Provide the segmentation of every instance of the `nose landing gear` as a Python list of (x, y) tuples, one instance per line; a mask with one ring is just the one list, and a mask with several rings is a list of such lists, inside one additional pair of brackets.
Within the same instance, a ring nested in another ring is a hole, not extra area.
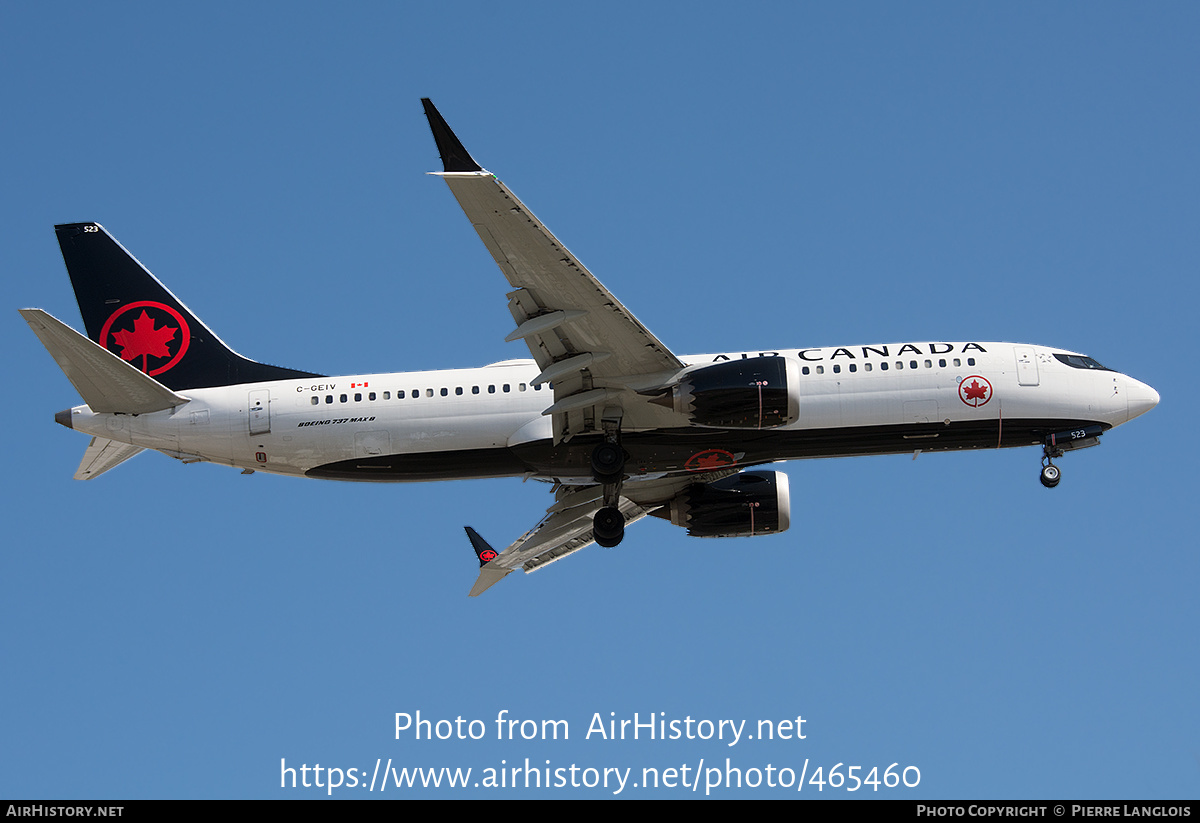
[(1045, 438), (1043, 448), (1042, 468), (1040, 474), (1040, 482), (1047, 488), (1055, 488), (1061, 480), (1061, 470), (1051, 462), (1068, 451), (1099, 445), (1099, 439), (1104, 430), (1103, 426), (1096, 424), (1085, 425), (1078, 428), (1049, 435)]
[(1043, 466), (1040, 473), (1040, 481), (1043, 486), (1047, 488), (1053, 488), (1057, 486), (1061, 479), (1061, 473), (1059, 468), (1050, 462), (1049, 456), (1043, 457)]
[(1055, 488), (1061, 480), (1061, 470), (1052, 463), (1052, 459), (1060, 457), (1064, 454), (1064, 450), (1057, 445), (1056, 438), (1052, 436), (1045, 441), (1043, 449), (1042, 467), (1039, 478), (1042, 485), (1047, 488)]

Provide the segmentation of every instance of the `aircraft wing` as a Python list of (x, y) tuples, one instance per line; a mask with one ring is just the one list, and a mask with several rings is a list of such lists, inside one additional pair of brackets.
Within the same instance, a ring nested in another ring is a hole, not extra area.
[[(467, 533), (481, 562), (480, 575), (468, 596), (477, 596), (518, 568), (529, 574), (594, 543), (592, 517), (603, 504), (603, 491), (600, 485), (572, 486), (560, 485), (555, 487), (555, 501), (541, 521), (509, 546), (498, 553), (468, 526)], [(626, 482), (623, 486), (618, 507), (625, 518), (627, 526), (664, 506), (679, 493), (695, 483), (709, 483), (738, 473), (739, 469), (722, 470), (685, 477), (659, 478)]]
[(422, 101), (443, 162), (443, 177), (486, 247), (514, 289), (507, 297), (516, 328), (506, 340), (524, 339), (542, 371), (534, 382), (553, 382), (555, 403), (543, 413), (553, 415), (554, 442), (575, 434), (601, 431), (600, 421), (607, 407), (620, 406), (621, 390), (632, 382), (654, 383), (648, 375), (675, 373), (685, 365), (625, 308), (549, 230), (498, 180), (473, 160), (428, 98)]

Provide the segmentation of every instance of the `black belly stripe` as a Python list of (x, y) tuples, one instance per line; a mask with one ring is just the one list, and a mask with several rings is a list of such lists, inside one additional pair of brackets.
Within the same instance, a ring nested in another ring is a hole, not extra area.
[[(1005, 419), (1002, 430), (998, 420), (919, 423), (781, 431), (749, 431), (685, 428), (623, 435), (622, 444), (629, 455), (626, 468), (633, 473), (686, 472), (687, 459), (707, 450), (719, 449), (743, 456), (737, 465), (746, 466), (783, 460), (927, 452), (1038, 445), (1051, 433), (1094, 425), (1109, 426), (1098, 421), (1051, 419)], [(582, 436), (557, 445), (548, 440), (530, 442), (513, 447), (384, 455), (338, 461), (310, 469), (306, 475), (316, 478), (374, 482), (405, 482), (521, 476), (530, 472), (543, 477), (590, 475), (590, 456), (599, 436)]]

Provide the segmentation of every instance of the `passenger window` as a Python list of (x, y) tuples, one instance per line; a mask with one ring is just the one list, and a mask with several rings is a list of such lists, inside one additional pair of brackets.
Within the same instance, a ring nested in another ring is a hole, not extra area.
[(816, 373), (819, 374), (824, 374), (824, 370), (823, 366), (817, 366), (816, 369)]
[(490, 394), (494, 394), (495, 392), (495, 385), (489, 385), (488, 388), (488, 393)]
[(924, 364), (926, 369), (927, 368), (932, 368), (932, 361), (930, 360), (926, 360)]
[(809, 375), (810, 373), (810, 369), (808, 366), (804, 366), (803, 368), (802, 366), (802, 374), (805, 375)]
[(373, 392), (369, 393), (368, 398), (371, 402), (376, 400), (376, 392)]
[(954, 358), (953, 360), (953, 364), (956, 368), (961, 366), (961, 362), (959, 358)]
[(525, 383), (520, 383), (519, 385), (518, 383), (519, 391), (522, 392), (526, 391), (527, 387)]
[(384, 392), (383, 393), (383, 399), (385, 400), (389, 400), (390, 398), (390, 391), (386, 391)]
[(472, 389), (472, 394), (476, 395), (480, 393), (480, 389), (479, 386), (473, 386)]
[(853, 373), (857, 371), (857, 365), (855, 364), (849, 364), (848, 369), (851, 373)]
[(872, 364), (868, 362), (864, 364), (864, 369), (867, 373), (872, 371)]
[(325, 400), (326, 404), (332, 404), (333, 402), (333, 396), (331, 395), (327, 395)]
[(975, 366), (976, 364), (975, 358), (972, 357), (967, 359), (967, 362), (969, 366)]
[(427, 398), (428, 397), (433, 397), (434, 395), (434, 391), (432, 388), (428, 388), (425, 390)]
[(502, 390), (506, 393), (510, 392), (510, 384), (503, 384)]
[(888, 370), (889, 366), (890, 365), (886, 362), (882, 362), (880, 365), (881, 370), (885, 370), (884, 371)]
[(362, 394), (357, 392), (354, 396), (355, 403), (356, 402), (361, 402), (362, 400)]
[(943, 358), (944, 359), (939, 359), (939, 367), (944, 368), (945, 368), (947, 364), (945, 359)]
[(316, 395), (311, 398), (311, 405), (318, 405), (319, 403), (319, 399)]
[(345, 403), (349, 400), (346, 394), (342, 394), (338, 397), (341, 403)]
[(440, 391), (440, 395), (444, 397), (448, 396), (448, 388), (443, 387)]
[(897, 370), (901, 370), (905, 367), (904, 366), (902, 361), (896, 361), (895, 366)]
[(909, 367), (912, 369), (917, 369), (918, 367), (918, 361), (912, 359), (909, 363)]
[(833, 373), (840, 373), (841, 369), (841, 368), (840, 364), (836, 364), (834, 365), (833, 366)]
[(464, 393), (462, 387), (456, 387), (455, 392), (456, 396), (460, 396)]

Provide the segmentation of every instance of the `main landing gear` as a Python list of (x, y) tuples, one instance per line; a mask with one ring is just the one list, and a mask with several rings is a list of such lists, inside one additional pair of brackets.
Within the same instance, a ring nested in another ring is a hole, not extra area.
[(593, 536), (596, 543), (605, 548), (613, 548), (623, 540), (625, 519), (619, 508), (620, 492), (624, 477), (625, 453), (620, 443), (619, 427), (605, 425), (605, 440), (594, 448), (591, 458), (593, 478), (603, 486), (603, 505), (593, 517)]
[(593, 535), (596, 543), (605, 548), (612, 548), (618, 545), (623, 539), (625, 520), (623, 515), (616, 506), (605, 506), (595, 514), (593, 522)]
[(606, 441), (596, 446), (592, 453), (591, 464), (593, 475), (597, 482), (604, 484), (618, 483), (622, 480), (625, 458), (623, 450), (618, 442), (610, 442)]

